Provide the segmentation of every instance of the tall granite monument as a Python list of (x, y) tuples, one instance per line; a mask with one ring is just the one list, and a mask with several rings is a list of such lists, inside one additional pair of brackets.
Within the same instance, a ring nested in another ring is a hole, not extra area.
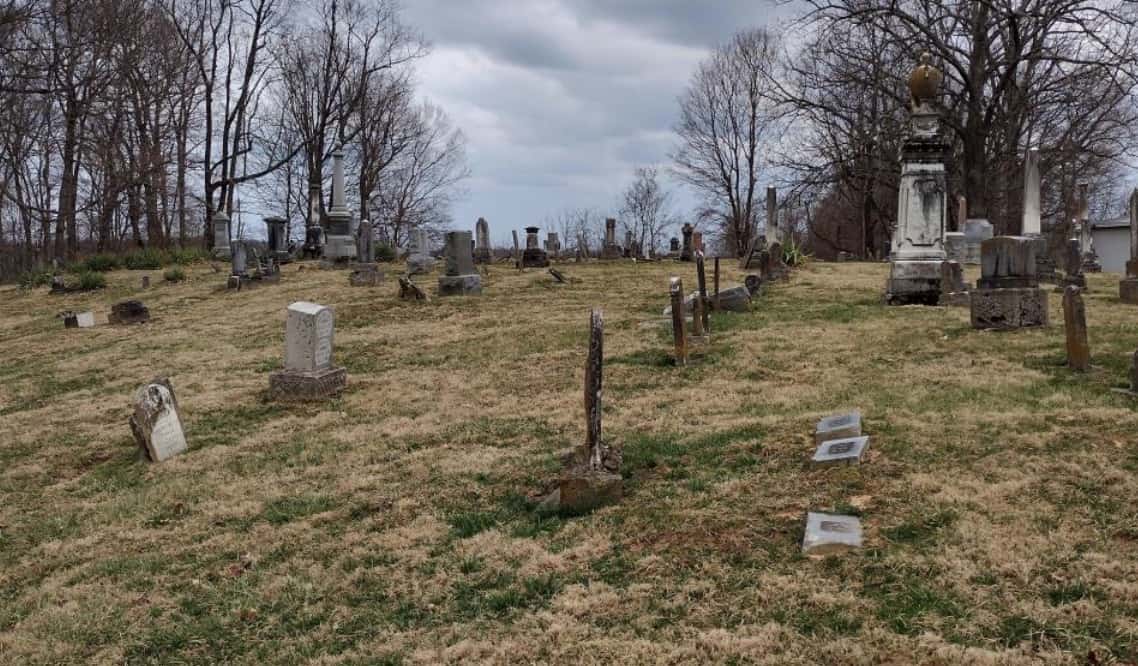
[(344, 163), (344, 155), (341, 147), (333, 153), (332, 206), (327, 215), (328, 225), (326, 240), (323, 250), (323, 258), (327, 264), (346, 266), (357, 258), (358, 253), (355, 236), (351, 227), (352, 215), (346, 206)]

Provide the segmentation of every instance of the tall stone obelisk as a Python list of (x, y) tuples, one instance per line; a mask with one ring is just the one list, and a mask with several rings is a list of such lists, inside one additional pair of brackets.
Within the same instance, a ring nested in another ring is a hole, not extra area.
[(356, 240), (352, 228), (352, 215), (346, 206), (344, 165), (342, 148), (338, 148), (333, 154), (332, 206), (327, 214), (328, 226), (325, 245), (323, 249), (323, 260), (333, 264), (347, 264), (355, 260), (357, 256)]
[(890, 260), (890, 273), (886, 287), (886, 302), (891, 305), (908, 304), (937, 304), (940, 295), (941, 264), (946, 258), (944, 244), (947, 197), (944, 159), (949, 147), (941, 132), (939, 113), (934, 106), (943, 77), (942, 73), (931, 65), (931, 57), (926, 52), (909, 80), (912, 105), (909, 130), (902, 149), (902, 172), (900, 180), (897, 224), (892, 237)]

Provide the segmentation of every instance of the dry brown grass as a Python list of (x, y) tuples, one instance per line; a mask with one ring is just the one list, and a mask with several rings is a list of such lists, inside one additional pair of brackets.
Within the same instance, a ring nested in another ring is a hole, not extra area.
[[(137, 292), (138, 272), (110, 274), (108, 291), (92, 296), (0, 291), (0, 492), (0, 661), (7, 663), (115, 662), (354, 663), (857, 663), (1010, 664), (1138, 661), (1138, 498), (1135, 401), (1115, 394), (1138, 340), (1138, 310), (1117, 303), (1117, 276), (1094, 276), (1087, 308), (1096, 370), (1081, 377), (1064, 370), (1059, 298), (1052, 296), (1052, 327), (1000, 334), (971, 331), (966, 310), (880, 306), (885, 265), (815, 263), (766, 294), (751, 314), (716, 316), (712, 344), (698, 363), (682, 370), (667, 365), (668, 336), (659, 323), (673, 272), (695, 285), (691, 265), (566, 265), (577, 284), (555, 288), (546, 274), (493, 267), (482, 297), (402, 304), (391, 277), (382, 289), (350, 289), (344, 273), (287, 268), (281, 285), (237, 293), (218, 292), (219, 275), (193, 268), (186, 282)], [(539, 515), (531, 503), (556, 474), (558, 454), (583, 439), (582, 384), (589, 308), (596, 304), (606, 310), (605, 433), (625, 449), (627, 497), (621, 504), (576, 518)], [(303, 408), (263, 403), (268, 374), (282, 357), (284, 307), (303, 298), (336, 308), (336, 359), (349, 368), (349, 391), (338, 401)], [(139, 462), (126, 425), (133, 388), (160, 373), (172, 377), (186, 421), (190, 452), (160, 466)], [(860, 468), (807, 468), (814, 420), (849, 406), (861, 408), (873, 443), (870, 462)], [(863, 553), (814, 562), (797, 554), (806, 509), (860, 511), (869, 541)], [(155, 318), (145, 327), (65, 330), (55, 313), (91, 307), (103, 318), (114, 300), (143, 297)]]

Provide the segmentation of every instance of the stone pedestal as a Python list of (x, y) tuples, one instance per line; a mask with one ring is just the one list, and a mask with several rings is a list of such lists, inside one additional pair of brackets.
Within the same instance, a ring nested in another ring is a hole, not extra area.
[(617, 503), (621, 499), (623, 491), (623, 480), (620, 474), (583, 469), (565, 473), (559, 480), (559, 500), (558, 505), (561, 511), (568, 513), (585, 513), (606, 505)]
[(1030, 238), (1003, 236), (984, 241), (982, 245), (981, 277), (970, 298), (972, 327), (979, 329), (1001, 329), (1005, 330), (1048, 325), (1048, 300), (1046, 292), (1039, 288), (1036, 276), (1035, 246)]
[(945, 235), (945, 252), (947, 260), (963, 265), (966, 263), (967, 253), (967, 243), (963, 232), (947, 232)]
[(429, 246), (428, 236), (425, 230), (417, 230), (412, 233), (412, 241), (410, 251), (407, 258), (406, 267), (408, 275), (417, 275), (429, 273), (433, 270), (436, 262), (434, 258), (430, 256), (428, 248)]
[(438, 279), (438, 296), (456, 296), (477, 295), (481, 295), (481, 277), (475, 273), (470, 275), (452, 276), (440, 276)]
[(531, 267), (536, 268), (544, 268), (549, 266), (549, 261), (547, 253), (539, 247), (538, 227), (526, 227), (526, 248), (522, 255), (522, 266), (525, 268)]
[(622, 257), (623, 253), (621, 247), (615, 243), (615, 235), (616, 219), (612, 218), (607, 218), (605, 222), (605, 236), (601, 256), (602, 259), (618, 259)]
[(324, 306), (308, 302), (297, 302), (289, 306), (286, 324), (285, 369), (270, 375), (269, 397), (277, 400), (294, 401), (320, 400), (336, 396), (345, 388), (347, 377), (345, 369), (334, 367), (332, 361), (334, 320), (332, 310)]
[(334, 266), (346, 268), (351, 262), (357, 260), (358, 250), (352, 228), (352, 216), (346, 206), (343, 155), (342, 149), (338, 149), (333, 156), (332, 206), (327, 214), (328, 228), (322, 255), (325, 262)]
[(475, 272), (471, 248), (471, 232), (458, 231), (446, 233), (445, 257), (446, 261), (446, 274), (439, 277), (438, 286), (439, 296), (468, 295), (476, 295), (481, 294), (481, 276)]
[(898, 261), (890, 263), (890, 274), (887, 282), (886, 303), (892, 305), (918, 304), (929, 305), (936, 305), (940, 299), (941, 288), (940, 281), (942, 260), (927, 260), (923, 261)]

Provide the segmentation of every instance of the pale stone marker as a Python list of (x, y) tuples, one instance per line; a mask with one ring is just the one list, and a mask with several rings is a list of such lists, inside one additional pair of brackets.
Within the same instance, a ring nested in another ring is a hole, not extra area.
[(857, 517), (823, 513), (808, 512), (802, 550), (805, 555), (823, 555), (838, 554), (862, 548), (862, 529), (860, 521)]
[(65, 328), (90, 328), (95, 326), (95, 321), (94, 314), (89, 311), (76, 313), (72, 312), (63, 313), (64, 318)]
[(1040, 190), (1041, 186), (1040, 161), (1039, 150), (1030, 148), (1026, 153), (1024, 165), (1024, 187), (1023, 202), (1022, 235), (1027, 236), (1037, 236), (1041, 234), (1041, 205)]
[(187, 446), (173, 389), (168, 379), (159, 378), (137, 389), (134, 398), (134, 411), (129, 423), (136, 442), (151, 462), (161, 462), (186, 451)]
[(438, 279), (438, 296), (465, 295), (476, 295), (481, 294), (481, 276), (475, 271), (471, 248), (471, 231), (453, 231), (446, 234), (445, 256), (446, 264), (446, 273)]
[(309, 400), (326, 398), (340, 393), (346, 385), (346, 369), (333, 366), (333, 344), (334, 318), (331, 308), (309, 302), (297, 302), (289, 306), (286, 319), (285, 370), (270, 374), (270, 393), (274, 398), (289, 400)]
[(825, 441), (818, 446), (812, 460), (816, 465), (845, 464), (856, 465), (861, 463), (862, 458), (869, 445), (869, 436), (861, 436)]
[(352, 216), (346, 204), (344, 156), (342, 147), (338, 147), (333, 154), (332, 206), (327, 213), (328, 228), (323, 249), (323, 257), (326, 266), (347, 265), (357, 257), (358, 252), (355, 237), (351, 228)]
[(850, 412), (831, 416), (821, 419), (817, 424), (814, 437), (815, 444), (820, 445), (827, 441), (860, 437), (862, 433), (862, 417), (859, 409)]

